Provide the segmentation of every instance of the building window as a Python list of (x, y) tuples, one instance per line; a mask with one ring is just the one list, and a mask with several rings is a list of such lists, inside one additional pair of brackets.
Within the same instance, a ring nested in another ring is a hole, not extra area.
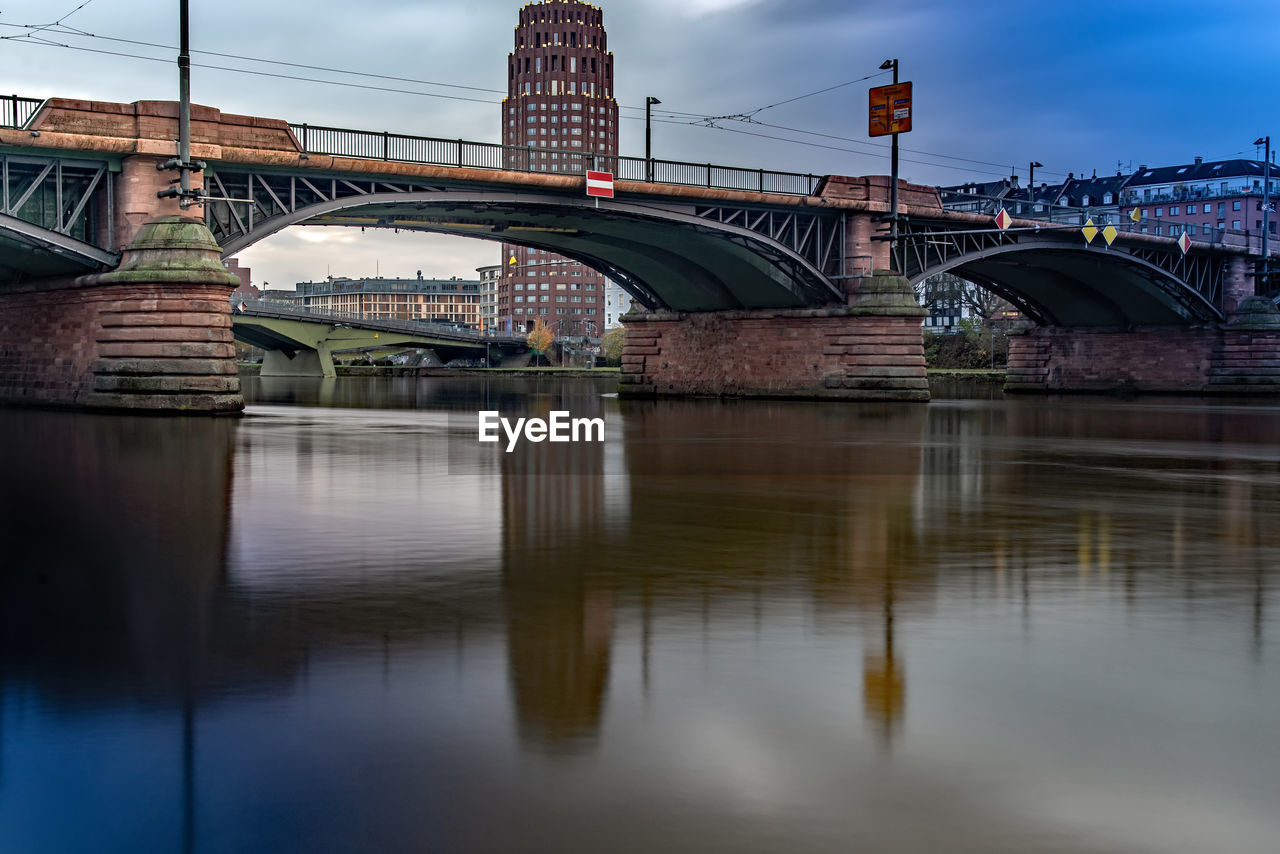
[(1241, 226), (1241, 221), (1235, 219), (1232, 223), (1232, 230), (1240, 230)]
[(1207, 214), (1211, 213), (1211, 209), (1212, 207), (1210, 203), (1205, 203), (1203, 206), (1203, 213)]
[(1232, 211), (1241, 211), (1241, 202), (1238, 200), (1232, 202)]
[(1154, 209), (1154, 215), (1158, 218), (1163, 216), (1163, 209), (1158, 207)]
[(1169, 216), (1178, 216), (1181, 209), (1177, 206), (1171, 206), (1169, 209)]

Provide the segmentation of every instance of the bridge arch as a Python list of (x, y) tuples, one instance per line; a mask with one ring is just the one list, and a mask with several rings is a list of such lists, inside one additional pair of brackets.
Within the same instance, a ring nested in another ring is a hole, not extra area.
[(1223, 320), (1220, 304), (1224, 260), (1207, 256), (1184, 256), (1173, 241), (1168, 249), (1117, 245), (1109, 248), (1082, 245), (1075, 231), (1004, 236), (947, 245), (940, 238), (929, 239), (923, 231), (904, 240), (902, 263), (913, 286), (938, 273), (949, 272), (999, 294), (1040, 325), (1126, 329), (1145, 326), (1188, 326)]
[(841, 290), (807, 259), (781, 243), (753, 230), (654, 205), (519, 192), (453, 190), (373, 193), (330, 199), (283, 211), (237, 231), (223, 228), (220, 237), (225, 258), (291, 225), (356, 226), (415, 230), (492, 240), (547, 250), (585, 263), (618, 282), (646, 307), (690, 311), (811, 306), (844, 301)]

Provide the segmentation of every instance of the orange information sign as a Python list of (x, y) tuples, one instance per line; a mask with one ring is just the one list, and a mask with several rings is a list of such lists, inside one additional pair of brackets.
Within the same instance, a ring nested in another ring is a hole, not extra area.
[(912, 83), (906, 82), (870, 88), (869, 93), (869, 136), (874, 137), (911, 131)]

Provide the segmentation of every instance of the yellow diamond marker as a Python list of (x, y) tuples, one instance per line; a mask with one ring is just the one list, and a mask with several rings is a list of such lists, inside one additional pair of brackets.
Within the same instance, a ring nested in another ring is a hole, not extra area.
[(1007, 229), (1012, 222), (1012, 218), (1004, 208), (1001, 208), (995, 217), (996, 225), (1002, 230)]
[(1129, 217), (1134, 223), (1140, 222), (1141, 216), (1139, 208), (1135, 207), (1130, 213)]
[(1102, 231), (1102, 235), (1109, 247), (1118, 235), (1117, 229), (1112, 225), (1107, 225)]
[(1089, 218), (1082, 229), (1082, 232), (1086, 240), (1086, 244), (1091, 244), (1092, 240), (1097, 236), (1099, 229), (1095, 227), (1091, 218)]

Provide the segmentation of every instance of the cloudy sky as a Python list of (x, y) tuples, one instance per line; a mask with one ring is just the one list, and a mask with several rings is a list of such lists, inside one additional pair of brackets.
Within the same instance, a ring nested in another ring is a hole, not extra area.
[[(813, 173), (887, 174), (887, 146), (866, 138), (866, 87), (888, 81), (876, 69), (885, 58), (898, 57), (903, 79), (915, 82), (914, 131), (902, 138), (902, 177), (927, 184), (1000, 178), (1038, 159), (1044, 180), (1131, 167), (1256, 154), (1251, 141), (1268, 133), (1280, 137), (1280, 72), (1275, 67), (1280, 21), (1274, 0), (1056, 3), (961, 0), (604, 0), (605, 22), (614, 55), (623, 154), (643, 154), (643, 98), (653, 94), (663, 102), (654, 131), (655, 157)], [(318, 124), (497, 142), (506, 65), (519, 4), (508, 0), (368, 0), (362, 3), (333, 0), (192, 0), (193, 100), (224, 110)], [(11, 0), (0, 7), (0, 92), (119, 101), (176, 98), (177, 0)], [(241, 253), (256, 282), (288, 287), (298, 281), (341, 275), (471, 275), (476, 266), (497, 261), (496, 245), (458, 238), (295, 227)], [(755, 123), (723, 118), (707, 128), (688, 117), (751, 114)]]

